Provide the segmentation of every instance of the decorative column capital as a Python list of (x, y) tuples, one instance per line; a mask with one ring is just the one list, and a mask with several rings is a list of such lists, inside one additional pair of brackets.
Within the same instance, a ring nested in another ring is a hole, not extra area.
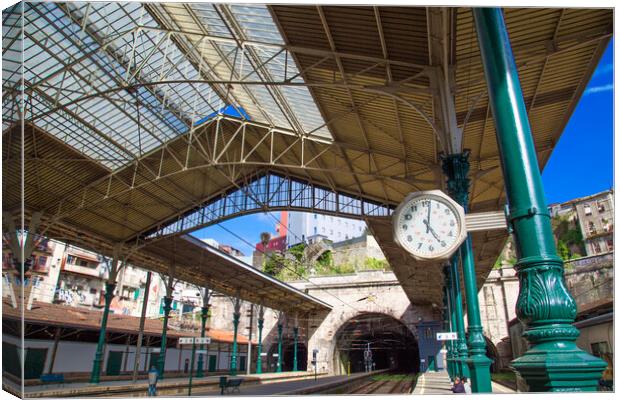
[(105, 292), (104, 296), (105, 302), (109, 305), (114, 296), (114, 291), (116, 287), (116, 283), (114, 282), (106, 282), (105, 287)]
[(163, 297), (164, 303), (164, 307), (163, 305), (164, 312), (167, 316), (170, 312), (173, 299), (172, 297), (165, 296)]
[(468, 175), (470, 166), (469, 163), (470, 150), (465, 150), (461, 153), (451, 154), (441, 156), (442, 166), (444, 173), (448, 178), (447, 183), (448, 194), (458, 203), (466, 209), (468, 202), (468, 193), (470, 181)]

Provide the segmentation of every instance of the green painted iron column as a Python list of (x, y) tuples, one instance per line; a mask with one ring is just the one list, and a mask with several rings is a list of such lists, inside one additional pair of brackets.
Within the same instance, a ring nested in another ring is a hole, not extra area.
[(516, 312), (519, 319), (525, 326), (524, 336), (531, 346), (524, 355), (513, 361), (512, 366), (533, 392), (554, 391), (595, 391), (606, 363), (578, 348), (575, 342), (580, 332), (572, 325), (577, 313), (576, 303), (565, 286), (563, 262), (557, 255), (532, 136), (511, 46), (501, 8), (474, 8), (473, 11), (495, 125), (509, 208), (508, 217), (509, 228), (513, 234), (518, 261), (515, 266), (519, 280), (519, 293), (516, 306)]
[[(486, 355), (486, 342), (484, 337), (481, 323), (476, 276), (471, 239), (469, 233), (464, 243), (460, 247), (459, 251), (461, 258), (461, 262), (466, 299), (468, 326), (468, 357), (466, 361), (471, 379), (472, 393), (487, 393), (492, 391), (490, 371), (491, 360)], [(447, 183), (448, 192), (453, 199), (462, 206), (466, 213), (468, 208), (469, 172), (469, 150), (461, 153), (442, 156), (442, 166), (445, 174), (448, 178)]]
[(459, 273), (458, 269), (460, 250), (451, 259), (450, 269), (451, 275), (452, 296), (451, 301), (455, 311), (455, 326), (458, 337), (455, 343), (455, 355), (456, 375), (460, 377), (469, 377), (469, 373), (466, 361), (468, 353), (467, 343), (465, 337), (464, 319), (462, 305), (462, 299)]
[(257, 361), (256, 374), (262, 374), (262, 359), (261, 355), (262, 349), (262, 333), (264, 322), (264, 310), (261, 304), (259, 312), (258, 325), (258, 334), (257, 357)]
[(297, 372), (298, 370), (298, 361), (297, 357), (298, 353), (298, 329), (299, 329), (296, 325), (293, 329), (294, 337), (294, 351), (293, 368), (292, 372)]
[(283, 327), (282, 323), (279, 322), (277, 326), (278, 332), (278, 353), (277, 368), (276, 372), (282, 372), (282, 335)]
[(97, 347), (93, 364), (93, 368), (91, 374), (90, 383), (96, 384), (100, 382), (101, 367), (103, 362), (103, 350), (105, 342), (107, 322), (108, 318), (111, 301), (115, 294), (113, 294), (116, 284), (115, 282), (107, 282), (105, 285), (105, 296), (104, 294), (105, 304), (102, 316)]
[[(445, 308), (445, 321), (446, 331), (453, 331), (454, 328), (453, 313), (450, 297), (451, 284), (450, 281), (450, 266), (446, 264), (443, 268), (444, 280), (444, 288), (443, 293)], [(447, 371), (451, 379), (455, 376), (454, 368), (455, 358), (454, 351), (454, 342), (451, 340), (446, 342), (447, 352), (446, 356), (447, 366)]]
[[(209, 305), (208, 305), (201, 308), (201, 338), (204, 338), (206, 333), (206, 321), (208, 317)], [(201, 352), (200, 352), (198, 357), (197, 372), (196, 377), (204, 377), (203, 359), (203, 355), (202, 351), (204, 350), (204, 344), (201, 344), (200, 347)]]
[(233, 315), (233, 344), (231, 360), (230, 374), (235, 377), (237, 373), (237, 338), (238, 328), (240, 317), (240, 313), (236, 311)]
[(166, 296), (163, 297), (164, 303), (163, 309), (164, 311), (164, 317), (162, 331), (160, 350), (160, 353), (157, 361), (158, 377), (159, 381), (164, 379), (165, 360), (166, 354), (167, 337), (166, 339), (167, 332), (167, 328), (170, 311), (171, 311), (172, 297)]

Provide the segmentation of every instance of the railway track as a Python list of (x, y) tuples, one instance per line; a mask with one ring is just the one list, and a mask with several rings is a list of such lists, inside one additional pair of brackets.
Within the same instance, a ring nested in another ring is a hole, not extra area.
[(346, 394), (397, 394), (410, 393), (413, 385), (414, 375), (410, 374), (400, 374), (388, 373), (390, 374), (385, 374), (374, 376), (360, 386), (354, 388)]

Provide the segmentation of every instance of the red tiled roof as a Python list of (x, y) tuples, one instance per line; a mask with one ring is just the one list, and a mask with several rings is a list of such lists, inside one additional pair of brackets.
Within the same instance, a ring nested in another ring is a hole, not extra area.
[[(31, 310), (25, 310), (25, 322), (87, 329), (98, 331), (101, 323), (102, 311), (85, 309), (64, 305), (34, 301)], [(111, 332), (128, 333), (138, 333), (140, 317), (110, 313), (108, 317), (107, 330)], [(215, 329), (207, 328), (206, 336), (211, 337), (213, 341), (229, 343), (233, 343), (233, 332)], [(21, 307), (13, 308), (9, 299), (4, 297), (3, 302), (2, 318), (21, 320)], [(145, 319), (144, 334), (151, 336), (160, 336), (164, 324), (158, 319)], [(166, 337), (173, 338), (192, 336), (200, 337), (199, 332), (173, 330), (169, 327)], [(248, 344), (248, 338), (238, 333), (236, 341), (240, 344)], [(258, 343), (253, 340), (253, 344)]]

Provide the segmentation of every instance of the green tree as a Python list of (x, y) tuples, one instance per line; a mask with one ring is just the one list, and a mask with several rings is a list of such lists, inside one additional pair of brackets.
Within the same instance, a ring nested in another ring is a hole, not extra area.
[(565, 242), (563, 240), (559, 239), (557, 242), (557, 251), (559, 256), (565, 261), (570, 259), (571, 258), (571, 254), (569, 249)]

